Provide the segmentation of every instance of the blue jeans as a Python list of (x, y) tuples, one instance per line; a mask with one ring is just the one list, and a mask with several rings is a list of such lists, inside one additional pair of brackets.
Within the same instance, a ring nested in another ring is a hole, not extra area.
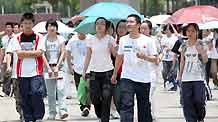
[(205, 85), (203, 81), (192, 81), (188, 82), (182, 82), (182, 88), (183, 106), (183, 110), (186, 121), (187, 122), (197, 122), (203, 120), (206, 114), (205, 105), (206, 95), (205, 88), (206, 90)]
[(150, 83), (145, 83), (135, 82), (129, 79), (121, 79), (120, 86), (121, 93), (120, 97), (120, 110), (121, 122), (134, 122), (134, 97), (136, 93), (137, 102), (138, 114), (138, 122), (152, 122), (151, 107), (149, 97), (150, 87)]
[(174, 89), (176, 90), (177, 89), (177, 85), (175, 81), (176, 81), (176, 76), (177, 74), (176, 67), (173, 67), (173, 62), (171, 61), (162, 61), (163, 63), (163, 69), (162, 74), (164, 81), (164, 87), (166, 87), (166, 83), (167, 81), (172, 82), (174, 86), (171, 90)]
[(43, 119), (45, 111), (45, 108), (43, 100), (43, 95), (45, 91), (44, 80), (43, 76), (35, 76), (33, 77), (22, 77), (18, 78), (19, 82), (20, 92), (22, 101), (21, 104), (25, 121), (25, 122), (34, 121), (39, 119)]
[(59, 114), (62, 115), (68, 112), (67, 111), (67, 110), (65, 102), (64, 87), (65, 83), (63, 79), (58, 80), (54, 79), (46, 79), (46, 83), (48, 99), (49, 116), (51, 117), (52, 116), (56, 116), (57, 112), (56, 111), (56, 95), (57, 97), (58, 106), (59, 110)]

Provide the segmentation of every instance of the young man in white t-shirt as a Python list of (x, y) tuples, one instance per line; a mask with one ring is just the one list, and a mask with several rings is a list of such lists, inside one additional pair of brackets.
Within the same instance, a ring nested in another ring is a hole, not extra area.
[(43, 96), (45, 92), (44, 80), (43, 75), (43, 62), (42, 55), (45, 50), (45, 48), (44, 44), (42, 40), (42, 35), (32, 32), (32, 28), (34, 24), (34, 15), (31, 13), (24, 13), (21, 19), (21, 22), (23, 26), (23, 32), (19, 34), (15, 37), (13, 39), (13, 48), (12, 52), (15, 51), (18, 57), (16, 68), (17, 75), (20, 85), (19, 85), (22, 102), (21, 106), (23, 111), (24, 119), (25, 122), (42, 122), (43, 116), (44, 118), (45, 109), (43, 100)]
[(154, 55), (157, 55), (157, 51), (155, 48), (154, 44), (150, 38), (141, 34), (140, 34), (139, 30), (141, 22), (140, 16), (136, 15), (129, 15), (127, 19), (127, 29), (129, 34), (123, 37), (121, 37), (120, 42), (118, 53), (116, 60), (115, 68), (111, 79), (113, 84), (117, 84), (116, 75), (117, 77), (117, 72), (123, 61), (120, 85), (121, 94), (120, 103), (120, 110), (121, 122), (134, 122), (134, 95), (136, 94), (138, 110), (138, 122), (152, 122), (151, 107), (149, 97), (150, 87), (150, 83), (152, 79), (151, 64), (150, 62), (156, 62), (158, 58)]
[(14, 35), (13, 34), (13, 23), (8, 22), (5, 24), (6, 30), (5, 29), (6, 35), (2, 37), (2, 46), (3, 44), (2, 53), (2, 60), (0, 62), (0, 66), (2, 66), (2, 69), (1, 69), (3, 77), (3, 87), (2, 91), (4, 92), (5, 96), (9, 96), (11, 93), (11, 83), (12, 85), (11, 76), (11, 72), (6, 72), (7, 65), (6, 64), (6, 50), (8, 47), (9, 42), (11, 41)]
[[(18, 58), (16, 52), (11, 50), (13, 50), (13, 43), (15, 42), (12, 42), (17, 40), (13, 39), (12, 39), (8, 45), (7, 49), (6, 50), (6, 61), (7, 65), (6, 72), (11, 72), (11, 78), (13, 85), (13, 87), (11, 95), (12, 97), (14, 93), (14, 97), (16, 102), (16, 109), (20, 116), (20, 117), (21, 122), (24, 118), (23, 119), (23, 114), (21, 106), (21, 97), (19, 87), (19, 82), (17, 78), (16, 69), (17, 62)], [(19, 34), (19, 32), (21, 32), (18, 25), (16, 26), (18, 26), (17, 31), (15, 34)], [(16, 38), (16, 35), (15, 36)]]
[[(87, 40), (88, 42), (91, 36), (92, 35), (87, 35), (82, 33), (78, 33), (78, 34), (73, 35), (71, 39), (69, 41), (66, 47), (67, 53), (67, 62), (70, 73), (74, 75), (74, 79), (77, 91), (78, 90), (79, 82), (80, 84), (80, 79), (82, 76), (84, 65), (85, 57), (87, 50), (86, 46), (87, 44)], [(87, 98), (86, 104), (80, 103), (80, 110), (82, 111), (81, 115), (85, 117), (86, 117), (90, 114), (89, 113), (91, 107), (91, 103), (89, 99), (88, 100)], [(87, 92), (86, 94), (88, 95), (87, 97), (89, 98), (89, 94), (88, 89), (89, 91), (88, 85), (86, 86)], [(90, 70), (88, 70), (87, 73), (90, 73)]]

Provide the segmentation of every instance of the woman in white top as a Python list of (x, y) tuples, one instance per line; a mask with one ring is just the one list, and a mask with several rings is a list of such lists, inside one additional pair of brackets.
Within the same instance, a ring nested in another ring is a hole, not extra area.
[(218, 29), (215, 29), (212, 41), (210, 42), (212, 42), (211, 47), (210, 54), (211, 62), (210, 69), (213, 80), (214, 85), (214, 89), (217, 89), (218, 91), (218, 80), (217, 76), (218, 68)]
[(101, 119), (99, 120), (102, 122), (109, 122), (110, 113), (110, 109), (112, 94), (112, 84), (110, 79), (112, 75), (114, 67), (112, 63), (111, 54), (116, 55), (116, 51), (114, 47), (115, 45), (114, 39), (109, 35), (107, 35), (107, 33), (108, 23), (106, 19), (102, 17), (98, 17), (95, 23), (96, 33), (96, 35), (91, 38), (88, 42), (87, 47), (87, 52), (85, 60), (84, 68), (83, 73), (83, 78), (85, 78), (85, 75), (88, 67), (90, 64), (90, 94), (91, 100), (94, 105), (95, 109), (96, 116)]
[(177, 89), (175, 81), (176, 77), (176, 54), (174, 54), (171, 50), (173, 47), (175, 43), (178, 39), (178, 37), (174, 35), (174, 31), (172, 25), (169, 25), (169, 24), (165, 26), (164, 27), (163, 29), (166, 34), (166, 35), (163, 36), (161, 40), (161, 45), (163, 52), (163, 56), (162, 60), (163, 64), (163, 69), (162, 73), (164, 81), (164, 86), (166, 89), (166, 82), (168, 81), (174, 85), (175, 86), (170, 89), (167, 90), (175, 90)]
[[(57, 113), (56, 110), (56, 95), (58, 98), (57, 103), (58, 101), (59, 114), (61, 119), (64, 119), (69, 116), (68, 115), (66, 106), (65, 102), (64, 87), (65, 83), (63, 79), (63, 61), (65, 53), (65, 41), (64, 37), (57, 35), (58, 25), (56, 21), (54, 20), (48, 20), (46, 24), (46, 29), (48, 33), (48, 34), (43, 37), (44, 42), (45, 46), (46, 49), (45, 54), (43, 57), (43, 60), (46, 66), (45, 71), (45, 76), (47, 91), (48, 98), (49, 114), (48, 119), (53, 120), (55, 119)], [(57, 96), (56, 94), (57, 92)]]
[[(153, 100), (155, 89), (156, 89), (156, 85), (158, 81), (160, 68), (159, 67), (160, 59), (158, 58), (157, 62), (153, 62), (151, 63), (152, 67), (152, 78), (150, 90), (150, 97), (152, 112), (153, 119), (156, 119), (155, 113), (154, 98)], [(146, 21), (143, 21), (140, 27), (140, 32), (146, 36), (150, 37), (152, 40), (156, 48), (156, 49), (158, 53), (159, 48), (158, 50), (158, 41), (157, 43), (158, 39), (157, 41), (154, 37), (153, 38), (151, 34), (152, 28), (152, 23), (148, 20), (144, 20)]]
[(184, 115), (187, 122), (199, 122), (203, 121), (206, 113), (205, 108), (205, 98), (206, 100), (205, 91), (205, 86), (204, 82), (205, 78), (205, 64), (208, 61), (207, 52), (203, 47), (201, 40), (198, 40), (198, 33), (199, 29), (197, 24), (193, 23), (187, 25), (186, 36), (187, 34), (188, 40), (182, 44), (181, 60), (180, 65), (180, 71), (178, 77), (178, 79), (182, 81), (182, 89), (183, 107)]

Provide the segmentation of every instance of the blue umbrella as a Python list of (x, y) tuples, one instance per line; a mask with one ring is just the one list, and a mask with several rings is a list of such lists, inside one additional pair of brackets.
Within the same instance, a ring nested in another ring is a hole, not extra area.
[[(81, 22), (80, 23), (75, 29), (74, 31), (82, 33), (84, 33), (89, 34), (87, 33), (92, 34), (96, 33), (95, 28), (95, 22), (98, 17), (88, 17), (86, 18)], [(116, 23), (120, 20), (118, 19), (111, 19), (105, 18), (107, 19), (113, 23), (115, 27)]]
[(99, 17), (104, 17), (108, 19), (125, 19), (131, 14), (135, 14), (141, 16), (139, 12), (138, 12), (133, 8), (130, 6), (126, 4), (121, 3), (109, 2), (102, 2), (95, 4), (92, 6), (88, 8), (79, 14), (82, 16), (86, 16)]

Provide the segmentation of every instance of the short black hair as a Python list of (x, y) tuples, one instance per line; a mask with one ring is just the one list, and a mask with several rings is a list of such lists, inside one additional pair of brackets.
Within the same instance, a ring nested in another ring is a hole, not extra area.
[(127, 21), (123, 19), (119, 21), (116, 26), (116, 33), (119, 33), (117, 32), (118, 30), (119, 24), (122, 23), (126, 23)]
[(9, 25), (13, 28), (13, 23), (11, 22), (6, 22), (5, 27)]
[(134, 14), (131, 14), (127, 17), (129, 18), (130, 17), (134, 17), (137, 23), (137, 24), (141, 24), (141, 19), (138, 15)]
[(14, 26), (18, 25), (19, 28), (20, 26), (20, 24), (15, 22), (13, 25)]
[(166, 31), (167, 29), (168, 27), (170, 31), (172, 33), (174, 33), (173, 27), (169, 24), (168, 24), (163, 27), (163, 31)]
[(105, 22), (106, 24), (108, 20), (106, 18), (102, 17), (98, 17), (95, 22), (95, 26), (96, 24), (96, 22), (101, 19), (105, 20)]
[(47, 31), (49, 25), (54, 26), (57, 28), (58, 31), (58, 25), (56, 21), (56, 20), (51, 19), (47, 21), (45, 27)]
[(106, 31), (107, 31), (109, 27), (109, 23), (110, 24), (106, 18), (102, 17), (98, 17), (95, 22), (95, 27), (97, 22), (97, 21), (101, 19), (104, 20), (106, 25), (105, 24)]
[(21, 22), (23, 22), (25, 20), (30, 20), (34, 23), (35, 22), (35, 18), (33, 14), (34, 13), (24, 13), (21, 18)]

